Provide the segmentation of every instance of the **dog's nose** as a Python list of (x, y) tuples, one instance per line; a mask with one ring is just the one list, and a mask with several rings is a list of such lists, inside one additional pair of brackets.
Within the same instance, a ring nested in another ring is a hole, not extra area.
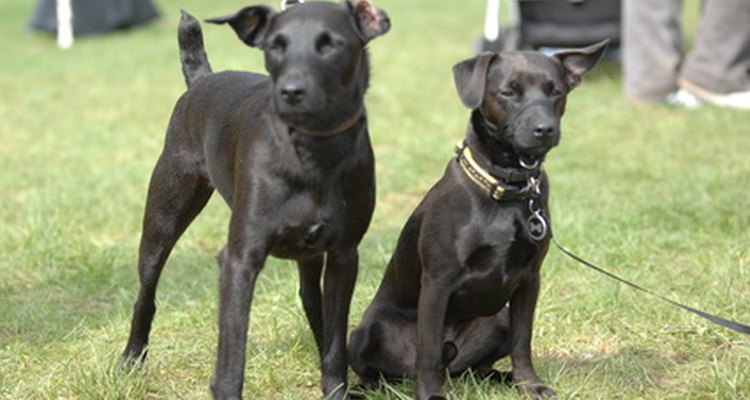
[(535, 137), (542, 139), (551, 137), (554, 132), (554, 127), (550, 125), (544, 124), (538, 124), (534, 129), (533, 133)]
[(304, 97), (306, 92), (304, 88), (300, 85), (296, 83), (289, 83), (281, 88), (281, 95), (283, 100), (287, 103), (291, 105), (295, 105), (300, 103)]

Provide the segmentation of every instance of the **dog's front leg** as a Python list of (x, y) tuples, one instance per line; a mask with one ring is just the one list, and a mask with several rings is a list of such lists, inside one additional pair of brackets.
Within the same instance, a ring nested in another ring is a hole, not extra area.
[(300, 281), (299, 295), (303, 305), (304, 311), (314, 335), (319, 356), (322, 358), (323, 334), (323, 314), (322, 305), (321, 278), (323, 269), (324, 259), (323, 254), (309, 259), (298, 262), (298, 266)]
[(446, 399), (442, 387), (445, 371), (445, 364), (442, 358), (443, 352), (443, 333), (445, 317), (450, 291), (449, 286), (435, 279), (423, 279), (418, 304), (418, 341), (416, 367), (417, 371), (416, 396), (417, 400), (433, 400)]
[(321, 355), (323, 390), (326, 399), (346, 399), (347, 387), (347, 368), (346, 337), (350, 305), (358, 270), (358, 251), (353, 247), (348, 249), (328, 251), (324, 278), (323, 301), (324, 338)]
[[(219, 317), (219, 334), (216, 369), (214, 377), (211, 385), (214, 398), (218, 400), (241, 400), (244, 374), (247, 336), (252, 298), (257, 277), (264, 264), (268, 253), (258, 243), (244, 240), (233, 240), (230, 233), (230, 241), (221, 257)], [(249, 249), (251, 242), (253, 246)]]
[(527, 278), (515, 291), (511, 299), (510, 308), (511, 346), (512, 375), (513, 381), (519, 388), (533, 398), (553, 397), (557, 394), (544, 384), (538, 377), (533, 366), (531, 356), (531, 344), (534, 314), (540, 288), (539, 275)]

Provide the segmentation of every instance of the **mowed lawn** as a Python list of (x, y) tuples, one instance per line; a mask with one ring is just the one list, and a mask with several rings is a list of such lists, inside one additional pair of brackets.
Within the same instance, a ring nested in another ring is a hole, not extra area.
[[(0, 218), (0, 399), (206, 399), (215, 360), (218, 268), (213, 257), (225, 241), (229, 211), (217, 195), (179, 243), (162, 276), (148, 362), (142, 370), (125, 375), (114, 368), (127, 337), (131, 309), (137, 289), (136, 253), (148, 177), (163, 144), (164, 129), (175, 101), (184, 90), (175, 41), (180, 7), (202, 18), (228, 14), (248, 3), (232, 1), (158, 0), (163, 18), (137, 30), (80, 39), (68, 52), (57, 49), (52, 37), (24, 30), (35, 1), (3, 0), (0, 4)], [(556, 238), (564, 245), (619, 274), (678, 301), (750, 324), (750, 113), (706, 107), (693, 110), (663, 106), (632, 106), (623, 101), (619, 65), (610, 62), (599, 65), (569, 97), (562, 144), (549, 155), (546, 165), (552, 184), (551, 210)], [(535, 323), (534, 357), (539, 375), (565, 399), (750, 399), (750, 337), (720, 327), (609, 280), (551, 249), (543, 269), (542, 290)], [(481, 33), (484, 1), (380, 0), (378, 4), (391, 15), (393, 29), (370, 44), (373, 74), (367, 100), (371, 133), (377, 160), (378, 202), (371, 227), (360, 248), (361, 266), (349, 323), (354, 327), (374, 293), (404, 221), (428, 188), (439, 178), (465, 128), (468, 114), (454, 93), (451, 65), (471, 55), (473, 40)], [(253, 306), (244, 396), (254, 399), (319, 399), (319, 372), (315, 346), (297, 297), (298, 279), (294, 263), (270, 259), (259, 281)], [(261, 52), (243, 46), (228, 27), (204, 26), (208, 53), (215, 69), (263, 70)], [(452, 399), (518, 399), (515, 389), (479, 382), (468, 375), (446, 383)], [(413, 394), (413, 381), (366, 394), (368, 399), (409, 399)], [(497, 368), (510, 368), (505, 360)]]

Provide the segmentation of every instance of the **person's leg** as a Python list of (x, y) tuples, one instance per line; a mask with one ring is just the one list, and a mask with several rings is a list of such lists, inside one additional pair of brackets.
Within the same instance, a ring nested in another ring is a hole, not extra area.
[(626, 99), (633, 101), (660, 101), (678, 89), (676, 77), (682, 58), (682, 40), (680, 24), (682, 4), (681, 0), (628, 0), (622, 2), (623, 20), (623, 80)]
[(721, 105), (733, 105), (723, 104), (721, 95), (731, 95), (744, 92), (748, 92), (745, 96), (745, 108), (750, 108), (750, 22), (750, 0), (708, 0), (697, 31), (694, 48), (686, 59), (681, 75), (681, 86), (704, 100)]

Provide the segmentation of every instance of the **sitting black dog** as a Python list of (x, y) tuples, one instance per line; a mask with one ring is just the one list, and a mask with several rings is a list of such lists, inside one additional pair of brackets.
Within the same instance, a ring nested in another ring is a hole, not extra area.
[[(465, 141), (458, 146), (456, 158), (449, 163), (444, 175), (430, 190), (406, 223), (380, 286), (361, 323), (350, 335), (349, 354), (352, 367), (364, 385), (376, 385), (379, 378), (417, 377), (416, 399), (441, 399), (445, 397), (441, 387), (446, 372), (457, 375), (470, 369), (481, 376), (509, 380), (533, 397), (554, 396), (554, 392), (539, 379), (531, 362), (532, 323), (540, 285), (540, 269), (550, 239), (550, 222), (547, 203), (549, 189), (546, 175), (540, 167), (546, 155), (560, 141), (560, 121), (565, 109), (566, 95), (580, 83), (582, 75), (597, 63), (607, 45), (605, 41), (585, 48), (564, 51), (549, 57), (536, 52), (512, 52), (486, 53), (459, 63), (453, 69), (456, 87), (463, 104), (472, 110)], [(494, 362), (507, 355), (512, 359), (512, 372), (503, 374), (493, 369)]]

